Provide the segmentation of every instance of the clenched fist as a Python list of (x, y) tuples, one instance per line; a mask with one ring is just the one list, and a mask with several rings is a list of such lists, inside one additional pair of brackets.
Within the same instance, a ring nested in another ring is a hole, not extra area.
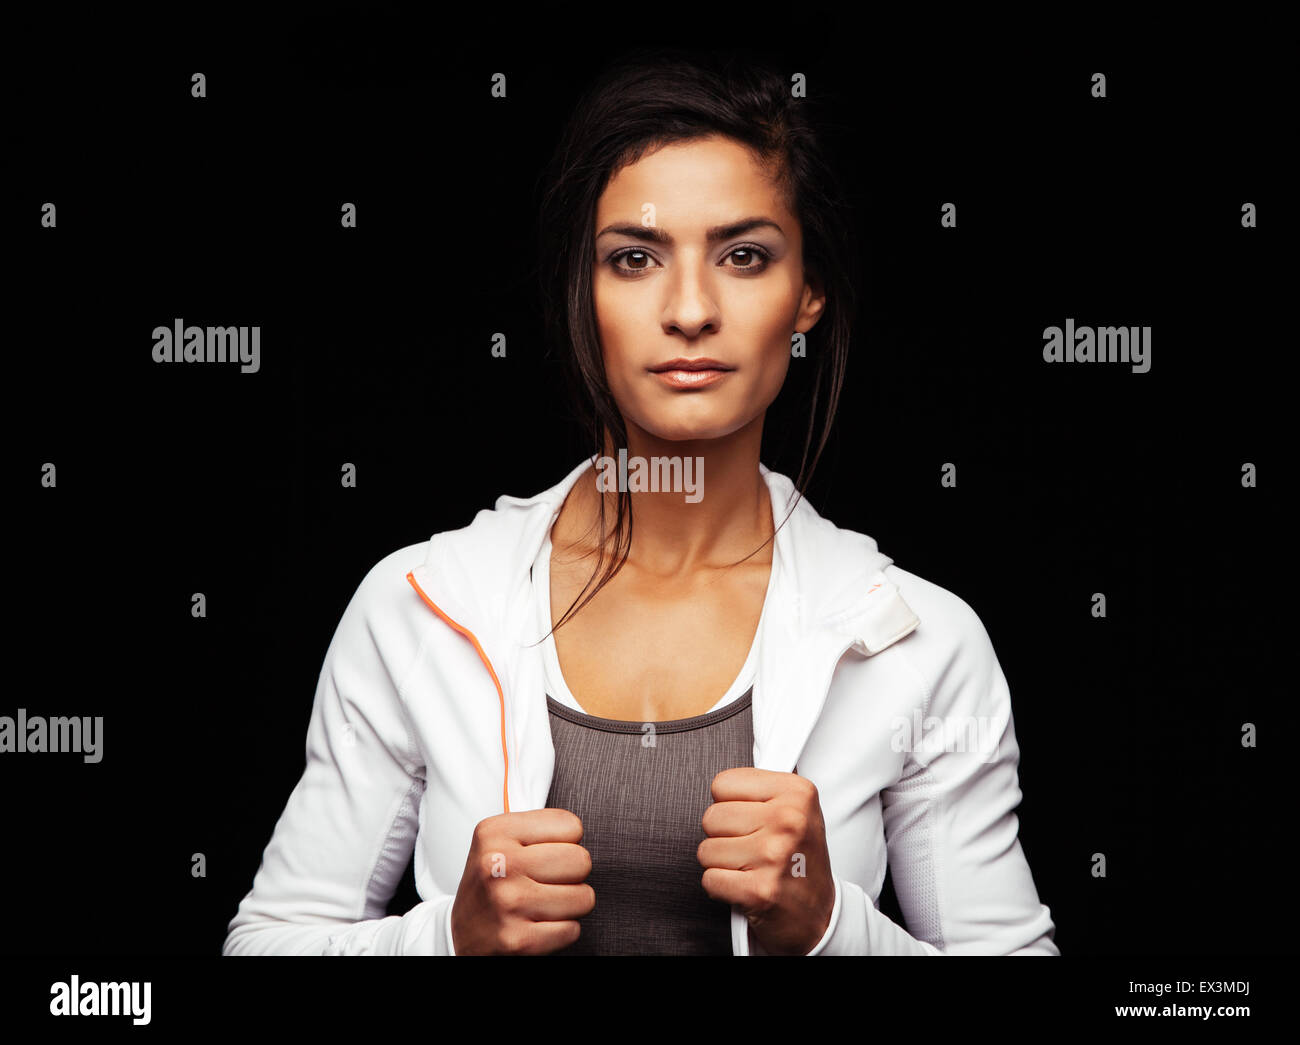
[(706, 837), (697, 848), (697, 857), (703, 868), (702, 885), (711, 898), (741, 907), (758, 942), (769, 955), (807, 955), (826, 932), (834, 906), (835, 890), (825, 835), (825, 827), (816, 787), (803, 776), (740, 766), (720, 772), (713, 779), (711, 789), (714, 800), (701, 818)]
[(454, 950), (457, 955), (496, 954), (538, 955), (550, 953), (574, 943), (580, 936), (579, 918), (595, 909), (595, 892), (585, 881), (592, 868), (590, 853), (578, 843), (584, 834), (580, 817), (567, 810), (550, 808), (517, 813), (500, 814), (478, 822), (452, 909), (451, 924)]

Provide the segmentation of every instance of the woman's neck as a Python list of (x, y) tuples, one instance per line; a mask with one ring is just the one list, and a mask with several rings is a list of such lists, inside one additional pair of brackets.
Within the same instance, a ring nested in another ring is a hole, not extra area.
[[(605, 497), (605, 533), (612, 533), (617, 515), (617, 482), (626, 481), (634, 518), (629, 563), (651, 575), (670, 577), (727, 565), (747, 557), (767, 541), (773, 530), (770, 494), (758, 468), (763, 417), (760, 413), (749, 425), (721, 439), (678, 442), (660, 439), (629, 423), (624, 467), (620, 466), (619, 449), (607, 438), (604, 457), (592, 471), (585, 472), (563, 507), (552, 537), (558, 546), (569, 545), (579, 551), (594, 552), (599, 532), (599, 497)], [(657, 479), (673, 478), (672, 489), (643, 489), (652, 473)], [(761, 549), (750, 563), (770, 562), (771, 546)]]

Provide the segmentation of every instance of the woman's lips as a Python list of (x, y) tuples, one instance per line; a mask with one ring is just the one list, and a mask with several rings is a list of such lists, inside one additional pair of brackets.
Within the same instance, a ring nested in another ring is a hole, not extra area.
[(731, 371), (720, 369), (672, 369), (654, 372), (654, 376), (670, 387), (682, 389), (695, 389), (710, 386), (723, 379)]
[(707, 387), (721, 380), (733, 368), (715, 359), (707, 357), (688, 358), (684, 357), (676, 357), (649, 369), (668, 387), (687, 390)]

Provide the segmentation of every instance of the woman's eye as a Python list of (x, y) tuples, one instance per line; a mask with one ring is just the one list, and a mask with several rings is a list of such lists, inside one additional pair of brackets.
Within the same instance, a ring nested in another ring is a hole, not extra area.
[[(761, 248), (754, 246), (735, 247), (724, 260), (731, 259), (735, 264), (722, 266), (753, 272), (764, 271), (772, 256)], [(647, 252), (634, 248), (629, 248), (613, 255), (609, 260), (609, 264), (617, 271), (625, 273), (646, 271), (655, 263)]]
[(765, 268), (770, 255), (756, 247), (739, 247), (730, 252), (728, 257), (735, 260), (736, 264), (730, 267), (759, 271)]
[[(631, 249), (615, 255), (610, 259), (615, 268), (621, 268), (627, 271), (642, 271), (650, 267), (650, 257), (645, 251)], [(635, 259), (635, 263), (624, 266), (618, 263), (625, 259)]]

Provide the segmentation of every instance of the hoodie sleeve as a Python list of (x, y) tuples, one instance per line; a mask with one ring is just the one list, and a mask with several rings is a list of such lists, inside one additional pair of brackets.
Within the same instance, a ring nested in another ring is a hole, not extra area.
[(1058, 955), (1050, 909), (1041, 903), (1018, 837), (1019, 759), (1008, 686), (985, 628), (971, 607), (952, 593), (921, 582), (939, 597), (920, 611), (921, 627), (893, 649), (917, 670), (925, 686), (922, 742), (912, 741), (899, 781), (880, 792), (889, 865), (907, 931), (877, 909), (860, 885), (835, 876), (836, 898), (830, 926), (810, 955)]
[(405, 914), (385, 916), (386, 907), (407, 867), (415, 845), (426, 767), (416, 745), (402, 692), (405, 675), (418, 661), (422, 640), (410, 614), (399, 613), (400, 595), (393, 582), (421, 560), (421, 544), (396, 551), (371, 569), (348, 604), (327, 651), (317, 685), (306, 739), (306, 766), (275, 827), (251, 887), (229, 925), (222, 955), (451, 954), (450, 917), (453, 893), (426, 898)]

